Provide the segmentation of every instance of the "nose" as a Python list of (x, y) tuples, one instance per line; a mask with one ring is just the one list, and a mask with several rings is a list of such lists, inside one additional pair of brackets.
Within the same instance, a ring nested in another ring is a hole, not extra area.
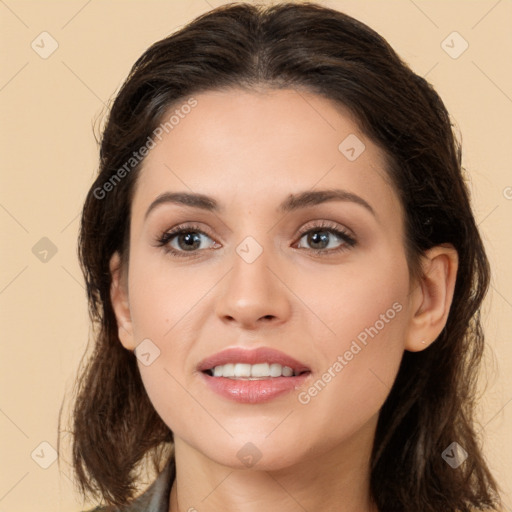
[(235, 324), (245, 330), (255, 330), (267, 325), (277, 326), (287, 321), (291, 313), (290, 292), (286, 285), (287, 279), (283, 272), (279, 271), (279, 267), (274, 259), (270, 261), (269, 251), (264, 250), (255, 261), (248, 263), (235, 252), (233, 260), (233, 267), (225, 279), (216, 303), (216, 315), (225, 323)]

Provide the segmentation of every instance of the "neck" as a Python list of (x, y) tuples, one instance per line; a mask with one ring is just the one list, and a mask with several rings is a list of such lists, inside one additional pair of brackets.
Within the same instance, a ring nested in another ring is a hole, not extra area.
[(175, 436), (176, 477), (171, 491), (169, 512), (218, 512), (260, 512), (264, 510), (278, 510), (282, 512), (290, 512), (320, 510), (335, 510), (339, 512), (379, 512), (370, 499), (370, 458), (376, 423), (376, 418), (351, 438), (334, 447), (330, 444), (316, 450), (313, 456), (305, 455), (298, 463), (276, 470), (236, 469), (217, 463), (195, 449), (179, 438)]

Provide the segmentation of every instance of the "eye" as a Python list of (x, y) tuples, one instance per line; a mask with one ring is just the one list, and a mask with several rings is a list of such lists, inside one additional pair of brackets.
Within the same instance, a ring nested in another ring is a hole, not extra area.
[[(164, 248), (165, 251), (179, 257), (184, 256), (196, 256), (197, 249), (205, 249), (202, 245), (201, 237), (206, 237), (212, 240), (209, 236), (196, 225), (189, 225), (185, 226), (179, 226), (162, 234), (157, 240), (157, 245)], [(214, 241), (212, 245), (216, 244)]]
[[(301, 233), (300, 240), (305, 239), (307, 244), (310, 245), (311, 249), (314, 253), (331, 254), (346, 250), (356, 245), (356, 240), (346, 230), (328, 222), (323, 222)], [(298, 248), (303, 248), (299, 244)]]
[[(200, 256), (201, 251), (210, 248), (215, 248), (220, 246), (206, 233), (198, 225), (181, 225), (163, 233), (157, 239), (157, 246), (163, 248), (165, 252), (178, 257), (195, 257)], [(328, 255), (346, 250), (356, 245), (356, 241), (354, 237), (348, 233), (345, 229), (326, 221), (323, 221), (301, 232), (298, 248), (304, 248), (301, 243), (302, 239), (305, 239), (306, 243), (312, 247), (308, 250), (316, 254)], [(202, 237), (206, 237), (213, 242), (208, 246), (204, 247)]]

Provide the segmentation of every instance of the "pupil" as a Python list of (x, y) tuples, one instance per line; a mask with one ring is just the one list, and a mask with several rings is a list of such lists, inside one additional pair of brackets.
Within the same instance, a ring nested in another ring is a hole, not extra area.
[[(182, 235), (185, 240), (186, 240), (186, 244), (185, 247), (192, 248), (198, 248), (200, 244), (199, 235), (198, 233), (188, 233), (184, 235)], [(194, 242), (196, 242), (195, 246), (193, 246)], [(192, 245), (189, 243), (192, 242)]]
[[(324, 243), (321, 248), (325, 248), (328, 244), (328, 233), (324, 231), (320, 232), (316, 232), (310, 235), (310, 241), (313, 245), (319, 241), (320, 241), (320, 243), (324, 242)], [(318, 234), (321, 233), (321, 235)]]

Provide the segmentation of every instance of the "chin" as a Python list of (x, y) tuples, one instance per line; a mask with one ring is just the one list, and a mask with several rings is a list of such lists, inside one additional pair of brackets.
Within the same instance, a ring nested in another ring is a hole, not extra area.
[(284, 444), (283, 440), (278, 438), (272, 441), (265, 439), (266, 433), (259, 436), (244, 436), (243, 439), (237, 438), (230, 439), (227, 443), (221, 444), (215, 443), (215, 451), (211, 450), (212, 446), (205, 447), (206, 449), (200, 451), (206, 456), (216, 463), (234, 469), (244, 469), (264, 471), (274, 471), (281, 470), (294, 465), (304, 459), (307, 455), (304, 451), (298, 452), (297, 445), (304, 447), (298, 438), (296, 442), (291, 442)]

